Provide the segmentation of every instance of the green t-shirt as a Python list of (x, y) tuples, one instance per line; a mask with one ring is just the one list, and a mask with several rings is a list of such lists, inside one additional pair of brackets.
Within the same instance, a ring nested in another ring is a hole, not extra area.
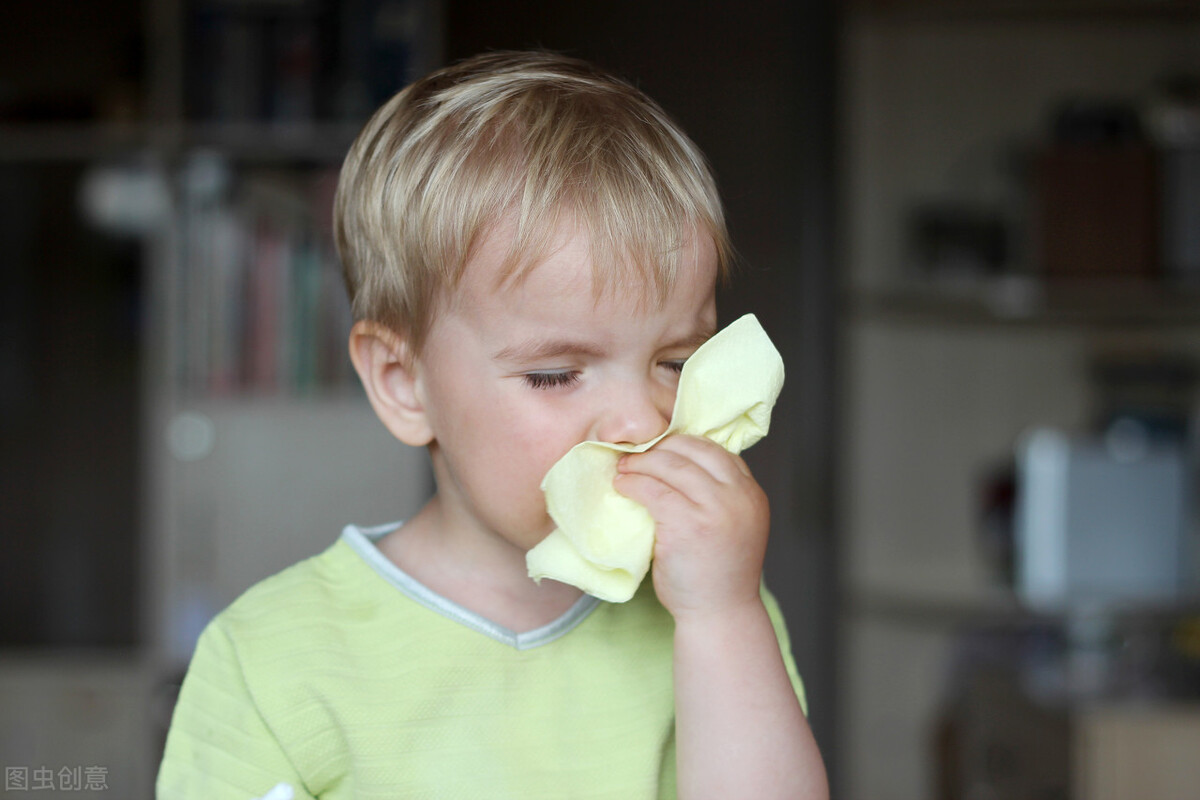
[[(158, 800), (251, 800), (286, 782), (298, 798), (615, 798), (629, 800), (675, 796), (672, 648), (673, 622), (647, 580), (629, 603), (609, 604), (585, 595), (556, 622), (518, 635), (434, 593), (389, 562), (373, 544), (396, 525), (367, 529), (348, 527), (329, 549), (258, 584), (218, 616), (201, 636), (176, 706), (157, 785)], [(763, 591), (797, 694), (804, 700), (777, 606)]]

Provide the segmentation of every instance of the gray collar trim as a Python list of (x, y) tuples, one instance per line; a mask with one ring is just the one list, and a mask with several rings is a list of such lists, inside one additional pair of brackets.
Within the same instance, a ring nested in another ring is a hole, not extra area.
[(375, 543), (382, 537), (398, 529), (404, 523), (397, 522), (384, 525), (364, 528), (347, 524), (340, 536), (373, 570), (412, 600), (466, 627), (518, 650), (526, 650), (550, 643), (564, 635), (581, 623), (602, 601), (586, 593), (559, 618), (546, 625), (530, 631), (518, 633), (500, 625), (436, 593), (399, 568), (380, 552)]

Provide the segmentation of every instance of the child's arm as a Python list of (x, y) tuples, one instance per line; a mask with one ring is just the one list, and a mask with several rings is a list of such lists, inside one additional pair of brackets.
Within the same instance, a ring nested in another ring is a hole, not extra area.
[(829, 794), (822, 761), (785, 667), (778, 640), (759, 592), (769, 521), (768, 500), (741, 459), (706, 439), (673, 435), (645, 453), (624, 456), (618, 467), (617, 490), (646, 506), (657, 523), (653, 578), (659, 599), (675, 618), (675, 680), (678, 795), (685, 800), (700, 798), (798, 798), (824, 800)]

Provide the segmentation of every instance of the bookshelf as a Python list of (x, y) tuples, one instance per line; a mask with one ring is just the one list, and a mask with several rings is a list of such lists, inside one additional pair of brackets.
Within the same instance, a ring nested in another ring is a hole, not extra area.
[(172, 373), (165, 378), (185, 397), (278, 394), (303, 397), (326, 391), (346, 391), (355, 380), (343, 352), (351, 318), (328, 228), (338, 173), (333, 165), (299, 169), (278, 163), (269, 167), (235, 163), (217, 150), (190, 150), (179, 169), (176, 256), (165, 302), (169, 324), (163, 339)]
[[(1050, 115), (1065, 97), (1116, 99), (1148, 110), (1158, 79), (1170, 72), (1200, 75), (1200, 8), (1194, 3), (1061, 2), (1042, 4), (986, 0), (976, 3), (874, 0), (857, 4), (844, 21), (842, 143), (842, 230), (846, 270), (842, 289), (842, 454), (838, 507), (843, 526), (843, 725), (839, 753), (846, 797), (902, 800), (949, 795), (937, 758), (963, 630), (998, 627), (1015, 633), (1070, 621), (1031, 614), (1014, 596), (984, 542), (981, 499), (989, 477), (1009, 464), (1017, 436), (1035, 424), (1081, 433), (1093, 430), (1103, 410), (1092, 367), (1101, 361), (1128, 357), (1200, 359), (1200, 296), (1195, 283), (1163, 269), (1155, 279), (1047, 280), (1038, 238), (1032, 158), (1047, 145)], [(927, 269), (913, 259), (911, 224), (914, 208), (982, 208), (1004, 221), (1012, 235), (1004, 262), (964, 271)], [(971, 791), (998, 797), (1025, 795), (983, 781)], [(1194, 609), (1167, 609), (1153, 621), (1159, 623)]]
[(0, 57), (0, 186), (7, 218), (0, 228), (11, 262), (5, 319), (5, 465), (14, 469), (12, 520), (24, 534), (5, 538), (0, 645), (0, 732), (9, 766), (59, 770), (103, 764), (109, 789), (133, 800), (149, 797), (174, 693), (200, 627), (253, 582), (330, 545), (346, 522), (373, 523), (410, 516), (432, 488), (424, 453), (401, 446), (383, 432), (352, 376), (345, 350), (349, 313), (330, 235), (330, 206), (340, 160), (376, 101), (441, 60), (440, 3), (436, 0), (128, 0), (86, 9), (64, 0), (6, 5), (0, 21), (28, 36)]
[(202, 623), (256, 581), (329, 545), (345, 523), (403, 518), (415, 512), (432, 487), (423, 453), (403, 447), (383, 433), (360, 390), (345, 351), (351, 318), (332, 239), (332, 202), (341, 160), (369, 111), (407, 81), (436, 65), (440, 57), (440, 8), (436, 0), (173, 0), (171, 11), (148, 20), (158, 31), (158, 112), (143, 132), (172, 211), (149, 235), (151, 333), (146, 352), (146, 529), (151, 531), (146, 582), (157, 601), (145, 620), (145, 636), (167, 672), (182, 670)]

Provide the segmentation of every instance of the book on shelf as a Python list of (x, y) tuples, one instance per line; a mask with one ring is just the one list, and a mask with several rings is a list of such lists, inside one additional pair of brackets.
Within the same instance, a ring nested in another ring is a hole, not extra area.
[(414, 78), (423, 67), (423, 54), (430, 48), (431, 14), (429, 0), (188, 0), (185, 28), (185, 102), (189, 119), (216, 122), (263, 122), (301, 124), (316, 121), (364, 121), (372, 110)]
[(181, 173), (179, 247), (170, 282), (174, 380), (185, 393), (202, 396), (246, 394), (307, 394), (353, 383), (345, 344), (351, 320), (327, 221), (331, 212), (328, 171), (248, 170), (235, 176), (211, 156), (199, 156)]

